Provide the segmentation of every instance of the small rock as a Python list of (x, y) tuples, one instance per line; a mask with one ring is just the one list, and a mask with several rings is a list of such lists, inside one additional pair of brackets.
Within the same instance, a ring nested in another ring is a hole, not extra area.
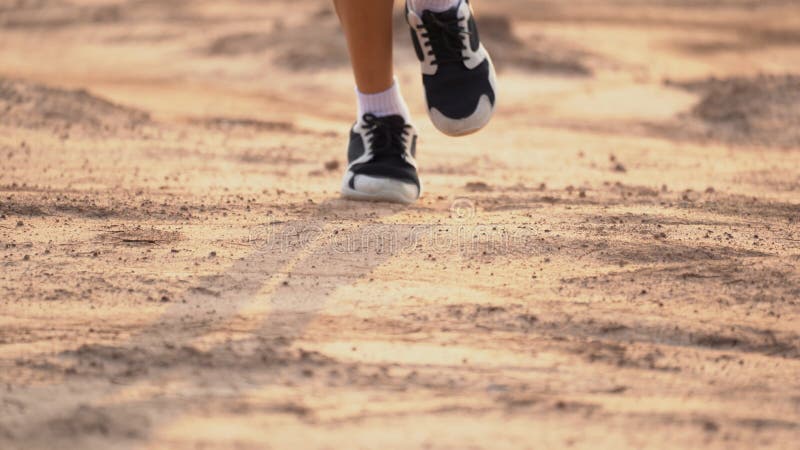
[(465, 188), (469, 191), (475, 192), (482, 191), (491, 191), (491, 187), (486, 183), (481, 181), (476, 181), (478, 182), (470, 182), (466, 183)]
[(709, 420), (704, 420), (702, 424), (703, 425), (703, 429), (708, 432), (713, 433), (717, 432), (719, 430), (719, 426), (716, 422)]
[(337, 170), (340, 166), (340, 164), (338, 160), (331, 160), (326, 162), (325, 161), (324, 168), (328, 171), (333, 171)]

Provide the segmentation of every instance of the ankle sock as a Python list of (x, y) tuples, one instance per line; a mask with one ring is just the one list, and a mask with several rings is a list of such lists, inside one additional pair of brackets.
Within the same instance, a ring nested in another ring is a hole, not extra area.
[(421, 15), (423, 11), (428, 10), (435, 12), (441, 12), (449, 10), (457, 6), (461, 0), (410, 0), (410, 6), (413, 11), (419, 15)]
[(360, 121), (364, 114), (370, 113), (380, 117), (392, 115), (400, 115), (408, 122), (410, 122), (410, 113), (401, 93), (397, 79), (395, 78), (392, 86), (385, 91), (373, 94), (367, 94), (361, 93), (356, 87), (356, 91), (358, 102), (358, 115), (357, 119)]

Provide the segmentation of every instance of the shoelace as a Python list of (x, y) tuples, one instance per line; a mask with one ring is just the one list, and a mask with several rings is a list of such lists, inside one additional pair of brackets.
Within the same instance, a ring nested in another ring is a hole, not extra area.
[(400, 115), (394, 115), (382, 117), (378, 117), (370, 113), (366, 113), (362, 118), (364, 125), (368, 130), (366, 134), (369, 139), (369, 143), (372, 148), (374, 154), (397, 154), (401, 155), (405, 152), (407, 137), (411, 127)]
[(430, 64), (437, 65), (442, 63), (457, 62), (461, 62), (467, 59), (462, 52), (466, 47), (462, 39), (462, 35), (471, 35), (469, 31), (463, 29), (460, 24), (461, 19), (457, 17), (449, 18), (441, 18), (436, 14), (426, 10), (422, 16), (423, 24), (416, 27), (421, 30), (424, 29), (423, 37), (428, 38), (428, 42), (424, 45), (431, 48), (427, 54), (436, 57)]

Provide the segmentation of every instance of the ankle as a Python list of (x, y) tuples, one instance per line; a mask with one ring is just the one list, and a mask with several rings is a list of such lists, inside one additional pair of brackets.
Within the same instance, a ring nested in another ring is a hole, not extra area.
[(375, 116), (382, 117), (392, 115), (399, 115), (404, 118), (406, 122), (410, 122), (410, 113), (401, 93), (398, 82), (395, 77), (392, 87), (382, 92), (366, 94), (361, 92), (356, 88), (358, 112), (358, 120), (360, 121), (364, 114), (374, 114)]
[(447, 11), (459, 5), (461, 0), (410, 0), (410, 7), (415, 13), (419, 15), (426, 10), (437, 13)]

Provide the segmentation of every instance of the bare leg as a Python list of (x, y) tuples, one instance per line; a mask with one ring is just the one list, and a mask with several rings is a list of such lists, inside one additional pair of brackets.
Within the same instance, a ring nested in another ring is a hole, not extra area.
[(414, 158), (417, 139), (416, 130), (410, 122), (408, 109), (393, 76), (392, 49), (392, 20), (393, 0), (333, 0), (346, 37), (357, 88), (357, 120), (350, 130), (350, 139), (347, 150), (348, 166), (342, 184), (342, 193), (347, 199), (412, 203), (418, 199), (421, 189)]
[(345, 34), (348, 45), (352, 66), (358, 90), (365, 94), (377, 93), (389, 89), (393, 84), (392, 41), (392, 14), (393, 0), (334, 0), (334, 4)]

